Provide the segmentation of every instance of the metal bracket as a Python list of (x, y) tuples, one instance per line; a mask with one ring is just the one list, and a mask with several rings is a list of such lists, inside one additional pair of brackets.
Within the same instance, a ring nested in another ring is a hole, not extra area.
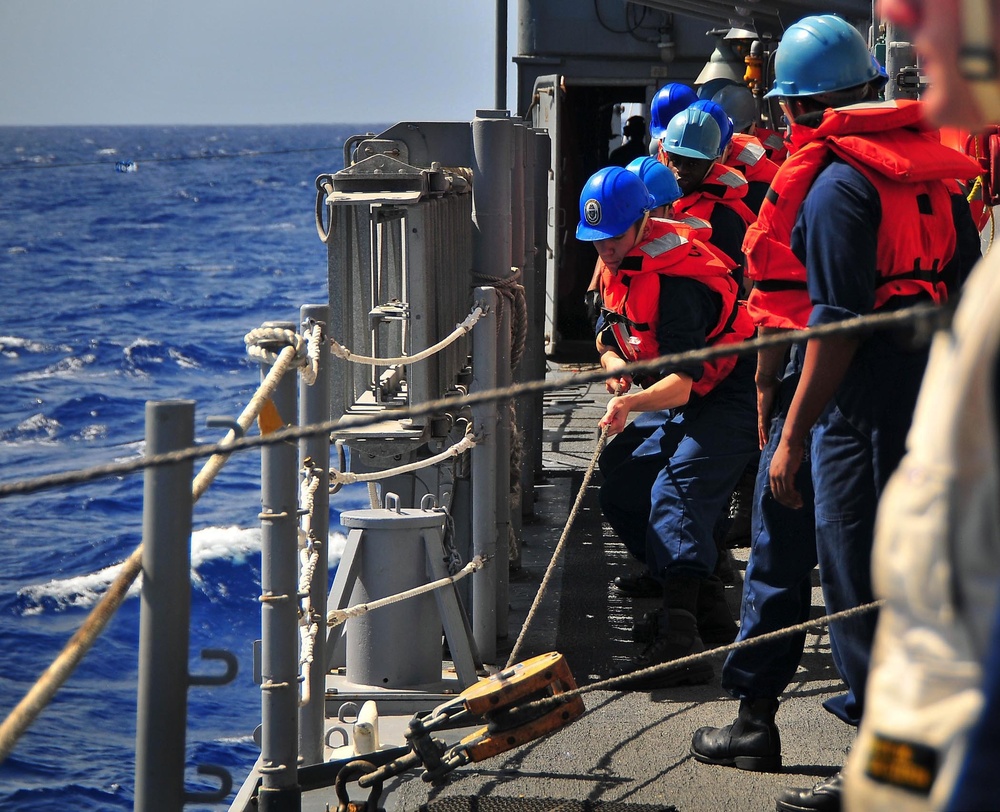
[(238, 675), (238, 662), (236, 657), (231, 651), (220, 649), (202, 649), (201, 654), (202, 659), (207, 660), (213, 659), (222, 661), (227, 665), (224, 673), (217, 675), (195, 675), (189, 674), (188, 680), (190, 685), (224, 685), (232, 681)]
[(228, 770), (220, 766), (212, 764), (203, 764), (197, 766), (198, 775), (211, 775), (217, 777), (220, 781), (220, 786), (216, 791), (194, 792), (184, 792), (184, 803), (219, 803), (225, 800), (231, 792), (233, 783), (231, 775)]
[(236, 440), (242, 439), (245, 433), (243, 428), (236, 419), (226, 416), (217, 416), (206, 416), (206, 426), (211, 427), (224, 427), (232, 430)]

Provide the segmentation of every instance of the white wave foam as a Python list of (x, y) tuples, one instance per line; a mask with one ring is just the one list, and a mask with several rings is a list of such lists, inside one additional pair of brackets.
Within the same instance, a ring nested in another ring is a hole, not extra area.
[(169, 357), (176, 362), (179, 367), (191, 369), (198, 369), (201, 365), (195, 360), (185, 355), (179, 351), (171, 348), (168, 352)]
[(55, 349), (66, 352), (71, 351), (71, 347), (64, 345), (54, 347), (41, 341), (10, 335), (0, 335), (0, 351), (7, 353), (16, 353), (19, 351), (23, 351), (31, 353), (38, 353), (49, 352)]
[[(102, 597), (121, 570), (123, 564), (119, 563), (88, 574), (53, 580), (46, 583), (24, 587), (18, 591), (18, 596), (25, 599), (29, 605), (22, 611), (24, 615), (37, 615), (46, 611), (46, 604), (53, 604), (55, 612), (73, 608), (90, 608)], [(261, 545), (261, 531), (259, 527), (248, 528), (230, 527), (210, 527), (192, 533), (191, 549), (192, 577), (193, 584), (200, 585), (204, 582), (197, 570), (206, 563), (218, 559), (229, 560), (236, 564), (243, 564), (249, 555), (259, 554)], [(346, 542), (346, 535), (337, 532), (329, 534), (330, 567), (340, 560)], [(128, 597), (138, 597), (141, 587), (141, 576), (129, 588)]]
[(59, 432), (61, 425), (58, 421), (41, 413), (37, 413), (20, 422), (14, 431), (14, 435), (22, 439), (29, 437), (34, 440), (53, 439)]

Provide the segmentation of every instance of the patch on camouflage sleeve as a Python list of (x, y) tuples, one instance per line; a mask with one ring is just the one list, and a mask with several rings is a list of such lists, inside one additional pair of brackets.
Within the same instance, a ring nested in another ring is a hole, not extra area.
[(866, 775), (877, 782), (894, 786), (923, 795), (928, 795), (937, 773), (938, 765), (938, 755), (935, 749), (924, 744), (893, 739), (875, 733), (872, 748), (865, 769)]

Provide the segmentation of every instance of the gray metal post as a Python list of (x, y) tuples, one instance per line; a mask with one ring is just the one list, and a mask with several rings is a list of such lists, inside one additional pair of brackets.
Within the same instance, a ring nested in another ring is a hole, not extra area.
[[(544, 278), (544, 269), (540, 272), (536, 263), (535, 245), (536, 207), (545, 200), (537, 198), (536, 167), (536, 130), (520, 126), (523, 136), (523, 159), (522, 176), (524, 217), (523, 221), (523, 260), (522, 281), (525, 291), (527, 318), (526, 344), (521, 362), (516, 372), (516, 378), (520, 383), (538, 379), (538, 356), (544, 354), (543, 330), (544, 326), (544, 302), (538, 299), (536, 279), (540, 273)], [(534, 495), (536, 476), (534, 460), (534, 448), (541, 445), (541, 394), (521, 396), (518, 401), (519, 426), (522, 432), (522, 452), (519, 472), (521, 487), (519, 521), (534, 515)]]
[(495, 57), (496, 61), (495, 69), (496, 73), (495, 80), (495, 105), (497, 109), (507, 109), (507, 27), (508, 5), (507, 0), (496, 0), (496, 13), (495, 17), (496, 35)]
[[(299, 635), (298, 631), (297, 476), (297, 442), (288, 442), (263, 446), (261, 451), (262, 591), (261, 625), (262, 629), (261, 686), (262, 695), (261, 786), (259, 792), (259, 809), (263, 812), (298, 812), (301, 806), (301, 791), (297, 781), (298, 737), (297, 730)], [(271, 399), (284, 425), (293, 424), (296, 418), (296, 375), (286, 374), (277, 385)], [(294, 323), (268, 322), (265, 326), (295, 329)], [(261, 378), (265, 378), (267, 370), (262, 367)]]
[[(511, 276), (512, 255), (511, 168), (514, 159), (513, 124), (507, 112), (502, 110), (479, 110), (472, 123), (474, 184), (473, 189), (473, 274), (483, 281), (504, 280)], [(499, 522), (501, 515), (496, 506), (499, 499), (498, 487), (503, 489), (505, 515), (509, 515), (509, 454), (500, 454), (500, 444), (505, 433), (500, 430), (496, 415), (497, 404), (490, 404), (492, 426), (488, 452), (480, 457), (492, 455), (493, 469), (488, 475), (490, 490), (480, 491), (485, 472), (473, 464), (474, 536), (485, 532), (476, 515), (480, 495), (493, 502), (492, 521)], [(498, 340), (494, 335), (479, 345), (473, 340), (474, 382), (482, 388), (496, 387), (499, 367), (505, 366), (509, 374), (510, 346), (508, 329), (507, 338), (499, 338), (503, 345), (502, 355), (497, 355)], [(474, 638), (485, 662), (495, 656), (498, 621), (495, 602), (500, 596), (497, 592), (490, 596), (494, 603), (488, 617), (483, 617), (485, 606), (479, 602), (474, 588), (473, 607)], [(493, 549), (491, 566), (508, 568), (506, 527), (508, 519), (502, 519), (504, 534), (502, 540), (496, 537), (499, 527), (492, 531), (490, 543)], [(490, 579), (496, 589), (507, 582), (508, 572), (490, 571)], [(476, 347), (484, 348), (488, 344), (491, 350), (489, 359), (476, 353)], [(490, 333), (489, 329), (477, 330), (473, 333)], [(498, 322), (493, 322), (494, 333)]]
[[(497, 620), (496, 615), (496, 566), (507, 566), (506, 554), (500, 562), (497, 555), (497, 411), (495, 402), (473, 405), (473, 421), (477, 444), (471, 449), (473, 554), (485, 557), (489, 563), (472, 577), (472, 620), (473, 638), (484, 663), (496, 659)], [(498, 297), (494, 288), (481, 287), (475, 289), (475, 300), (487, 310), (472, 334), (473, 378), (470, 393), (495, 388), (497, 379), (496, 356), (496, 320)]]
[[(521, 285), (527, 291), (530, 259), (526, 250), (532, 245), (526, 238), (526, 232), (531, 229), (531, 202), (533, 197), (526, 179), (526, 150), (527, 126), (516, 122), (513, 129), (514, 160), (512, 166), (512, 264), (521, 269)], [(522, 512), (521, 502), (525, 493), (531, 494), (533, 487), (533, 477), (525, 484), (525, 471), (532, 471), (532, 465), (525, 465), (523, 456), (531, 441), (530, 422), (530, 404), (524, 397), (515, 401), (516, 423), (510, 430), (518, 435), (511, 438), (511, 448), (517, 447), (520, 451), (517, 455), (518, 470), (511, 472), (511, 484), (518, 482), (517, 488), (511, 488), (511, 498), (509, 504), (509, 519), (513, 534), (518, 541), (517, 548), (510, 561), (511, 569), (520, 569), (521, 564)], [(521, 382), (531, 379), (526, 376), (527, 347), (523, 347), (517, 370), (512, 370), (512, 379)], [(513, 337), (513, 341), (521, 342), (521, 337)], [(510, 453), (509, 458), (514, 461), (514, 455)]]
[[(170, 465), (147, 468), (144, 473), (142, 573), (136, 748), (136, 783), (134, 809), (140, 812), (175, 812), (183, 807), (190, 619), (190, 549), (193, 497), (192, 490), (193, 460)], [(146, 402), (146, 453), (152, 455), (173, 451), (194, 445), (194, 401)]]
[(474, 274), (499, 279), (507, 278), (511, 273), (511, 165), (513, 158), (513, 125), (506, 110), (478, 110), (472, 123), (473, 145), (473, 167)]
[[(546, 280), (547, 266), (546, 258), (547, 220), (549, 206), (555, 203), (548, 200), (549, 172), (552, 146), (549, 134), (542, 130), (532, 130), (534, 136), (535, 156), (533, 183), (535, 187), (534, 267), (535, 271), (531, 285), (535, 307), (528, 310), (529, 326), (529, 348), (532, 372), (531, 379), (538, 380), (544, 379), (546, 372), (545, 341)], [(535, 397), (536, 438), (543, 438), (543, 395), (539, 392)], [(542, 442), (535, 442), (533, 447), (535, 475), (541, 478), (543, 471)]]
[[(327, 433), (303, 438), (300, 442), (300, 455), (303, 462), (310, 459), (313, 467), (317, 469), (320, 482), (313, 499), (312, 530), (319, 541), (318, 556), (310, 591), (310, 601), (315, 620), (319, 625), (313, 651), (313, 660), (309, 673), (309, 704), (299, 709), (299, 752), (306, 764), (320, 763), (323, 759), (327, 628), (326, 624), (328, 572), (330, 440)], [(327, 332), (328, 307), (324, 305), (303, 305), (299, 311), (304, 330), (311, 330), (314, 323), (320, 324), (322, 328), (317, 378), (311, 386), (301, 382), (299, 388), (300, 407), (299, 418), (300, 426), (324, 422), (330, 420), (330, 396), (329, 379), (330, 351)]]
[[(496, 487), (495, 491), (497, 532), (496, 605), (496, 629), (498, 638), (506, 639), (508, 635), (508, 597), (510, 558), (509, 542), (511, 530), (511, 472), (510, 468), (512, 435), (510, 400), (492, 404), (497, 411), (496, 454)], [(512, 308), (508, 299), (502, 311), (496, 338), (496, 388), (509, 388), (512, 381), (511, 361), (511, 338)]]

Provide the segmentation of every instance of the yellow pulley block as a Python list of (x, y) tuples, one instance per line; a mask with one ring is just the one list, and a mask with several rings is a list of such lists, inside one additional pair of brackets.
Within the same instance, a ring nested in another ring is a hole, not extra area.
[(462, 752), (468, 761), (477, 762), (561, 729), (583, 714), (585, 707), (581, 697), (576, 695), (560, 699), (561, 695), (578, 687), (562, 654), (550, 652), (514, 665), (465, 690), (458, 698), (468, 712), (483, 717), (489, 724), (464, 738), (454, 749)]

